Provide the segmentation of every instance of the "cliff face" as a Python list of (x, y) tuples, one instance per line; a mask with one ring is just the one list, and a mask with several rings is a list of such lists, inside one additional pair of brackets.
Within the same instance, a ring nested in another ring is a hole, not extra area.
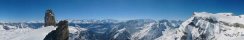
[(58, 24), (58, 28), (57, 26), (56, 30), (54, 30), (47, 35), (44, 39), (45, 40), (68, 40), (69, 38), (69, 34), (68, 25), (68, 21), (64, 20), (65, 21), (60, 21)]
[(56, 26), (55, 18), (54, 14), (51, 9), (50, 9), (46, 10), (46, 11), (44, 19), (45, 21), (44, 25), (45, 27), (48, 26)]

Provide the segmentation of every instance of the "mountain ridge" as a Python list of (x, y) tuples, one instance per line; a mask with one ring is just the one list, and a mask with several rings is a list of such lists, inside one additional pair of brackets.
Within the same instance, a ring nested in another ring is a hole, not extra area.
[[(237, 16), (232, 13), (214, 13), (216, 14), (205, 12), (194, 12), (192, 16), (187, 20), (183, 21), (173, 20), (166, 20), (168, 19), (162, 20), (140, 19), (130, 20), (125, 21), (107, 20), (85, 20), (87, 21), (81, 20), (67, 20), (70, 22), (68, 26), (69, 28), (70, 33), (69, 34), (69, 40), (240, 40), (244, 38), (244, 30), (243, 26), (244, 22), (244, 17), (243, 15), (239, 15)], [(20, 32), (19, 34), (29, 33), (33, 31), (30, 30), (34, 30), (36, 32), (40, 31), (44, 31), (46, 30), (42, 28), (49, 28), (47, 27), (43, 27), (43, 24), (35, 24), (35, 22), (31, 22), (27, 23), (0, 23), (1, 27), (7, 27), (11, 28), (7, 30), (4, 28), (0, 28), (1, 29), (0, 33), (5, 32), (10, 34), (13, 33), (19, 33), (15, 31), (19, 29), (27, 29), (22, 33)], [(2, 37), (3, 39), (1, 40), (9, 40), (4, 38), (8, 38), (8, 36), (4, 37), (5, 36), (0, 36), (0, 40)], [(54, 28), (56, 27), (47, 29), (48, 30), (56, 29)], [(14, 39), (17, 39), (21, 36), (15, 36), (13, 37), (19, 37)], [(33, 28), (31, 27), (37, 27), (35, 26), (40, 26), (41, 27)], [(22, 39), (30, 39), (28, 38), (19, 38)], [(4, 33), (0, 35), (4, 35), (6, 33)], [(9, 31), (12, 30), (13, 30), (13, 32)], [(34, 26), (30, 26), (30, 25), (34, 25)]]

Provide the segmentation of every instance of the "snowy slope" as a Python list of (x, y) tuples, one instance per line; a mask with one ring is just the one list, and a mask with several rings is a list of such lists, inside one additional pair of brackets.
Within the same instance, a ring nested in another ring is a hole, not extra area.
[(25, 33), (30, 31), (31, 30), (33, 29), (25, 28), (27, 29), (22, 29), (8, 30), (1, 30), (0, 33), (1, 31), (0, 36), (1, 34), (0, 39), (1, 40), (12, 40), (10, 39), (14, 40), (16, 40), (12, 38), (17, 38), (18, 37), (22, 34), (26, 34)]
[(139, 32), (135, 32), (134, 35), (133, 33), (131, 39), (138, 40), (138, 39), (142, 39), (144, 36), (149, 35), (149, 31), (153, 29), (152, 28), (155, 23), (151, 23), (147, 25), (144, 25), (147, 27), (143, 27), (142, 30), (137, 31)]
[(1, 30), (0, 32), (2, 33), (0, 35), (2, 35), (0, 38), (0, 40), (43, 40), (43, 39), (47, 34), (53, 30), (57, 29), (55, 28), (57, 27), (49, 26), (48, 27), (44, 27), (39, 29), (23, 28), (19, 29), (7, 30)]
[[(8, 30), (3, 30), (5, 29), (1, 30), (0, 29), (0, 33), (1, 37), (0, 35), (0, 40), (43, 40), (47, 34), (53, 30), (57, 29), (55, 28), (57, 27), (51, 26), (43, 27), (42, 25), (42, 27), (37, 29), (27, 28), (14, 29)], [(69, 30), (70, 34), (71, 35), (70, 40), (76, 40), (72, 38), (74, 38), (78, 37), (80, 35), (79, 32), (82, 32), (87, 30), (88, 29), (77, 27), (69, 26)]]

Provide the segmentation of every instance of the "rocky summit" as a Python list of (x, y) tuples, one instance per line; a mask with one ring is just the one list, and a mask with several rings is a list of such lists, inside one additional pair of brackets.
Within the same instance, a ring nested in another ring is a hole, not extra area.
[(58, 24), (58, 28), (57, 26), (56, 30), (54, 30), (47, 35), (44, 39), (45, 40), (68, 40), (69, 38), (69, 32), (68, 25), (68, 21), (64, 20), (65, 21), (60, 21)]
[(56, 26), (55, 18), (54, 14), (51, 9), (50, 9), (46, 10), (46, 11), (44, 19), (45, 21), (44, 25), (45, 27), (48, 26)]

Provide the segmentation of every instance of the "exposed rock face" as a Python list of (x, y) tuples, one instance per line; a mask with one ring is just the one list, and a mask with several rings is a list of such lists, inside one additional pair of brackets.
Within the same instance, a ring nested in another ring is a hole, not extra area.
[(69, 38), (69, 34), (68, 25), (68, 21), (64, 20), (65, 21), (60, 21), (58, 24), (58, 28), (57, 26), (56, 30), (54, 30), (47, 35), (44, 39), (45, 40), (68, 40)]
[(44, 26), (46, 27), (47, 26), (56, 26), (56, 24), (54, 14), (51, 9), (47, 9), (49, 10), (46, 10), (45, 17), (44, 18), (45, 22)]

